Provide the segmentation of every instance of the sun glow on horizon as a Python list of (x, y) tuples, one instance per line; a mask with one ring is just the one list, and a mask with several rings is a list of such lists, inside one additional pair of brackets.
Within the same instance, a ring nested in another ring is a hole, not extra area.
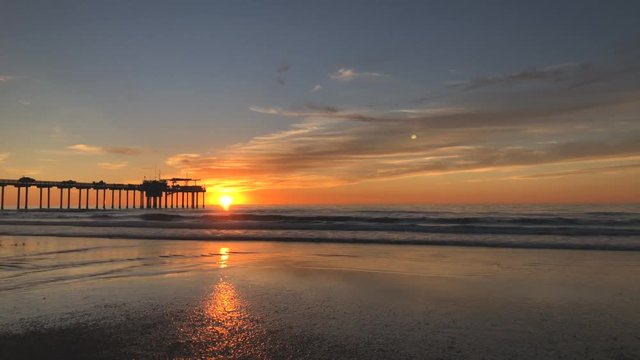
[(229, 195), (225, 194), (220, 196), (219, 201), (220, 206), (226, 211), (228, 211), (233, 202), (234, 202), (232, 197)]

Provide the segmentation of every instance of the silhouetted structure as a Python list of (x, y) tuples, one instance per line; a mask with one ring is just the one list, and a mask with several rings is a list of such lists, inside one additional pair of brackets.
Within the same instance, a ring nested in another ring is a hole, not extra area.
[[(23, 177), (17, 180), (8, 180), (0, 179), (0, 210), (5, 210), (5, 187), (12, 186), (17, 189), (17, 195), (16, 210), (28, 209), (29, 195), (29, 189), (33, 187), (39, 189), (39, 209), (51, 209), (51, 188), (59, 188), (59, 209), (64, 209), (64, 195), (66, 190), (66, 209), (71, 209), (71, 195), (72, 189), (77, 189), (78, 199), (77, 209), (89, 209), (90, 191), (94, 190), (95, 200), (95, 209), (100, 209), (100, 198), (102, 202), (102, 209), (107, 209), (107, 192), (111, 191), (110, 209), (115, 209), (117, 191), (118, 209), (139, 208), (204, 208), (206, 188), (195, 184), (199, 179), (179, 178), (152, 180), (146, 180), (141, 184), (126, 184), (106, 183), (102, 181), (88, 183), (78, 182), (73, 180), (59, 181), (39, 181), (29, 177)], [(46, 188), (46, 203), (43, 202), (43, 193)], [(122, 202), (122, 191), (125, 191), (125, 203)], [(22, 207), (22, 190), (24, 190), (24, 207)], [(189, 181), (193, 181), (194, 185), (189, 185)], [(130, 208), (130, 197), (133, 201)], [(132, 191), (134, 196), (129, 196)], [(139, 198), (139, 206), (136, 205)]]

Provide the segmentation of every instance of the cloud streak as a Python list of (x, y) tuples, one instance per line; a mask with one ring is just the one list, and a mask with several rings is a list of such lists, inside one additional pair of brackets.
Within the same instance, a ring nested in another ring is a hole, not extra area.
[(102, 162), (97, 164), (100, 168), (108, 170), (119, 170), (128, 166), (128, 162), (111, 163), (109, 162)]
[(491, 86), (506, 85), (513, 85), (526, 82), (546, 82), (557, 83), (574, 81), (577, 76), (584, 76), (590, 73), (594, 70), (594, 66), (588, 63), (565, 63), (555, 65), (532, 69), (509, 74), (486, 77), (482, 77), (468, 81), (456, 82), (449, 86), (463, 90), (472, 90)]
[(594, 174), (605, 173), (616, 173), (626, 171), (631, 171), (635, 170), (640, 169), (640, 163), (635, 163), (633, 164), (629, 164), (609, 166), (599, 167), (586, 168), (580, 169), (546, 173), (519, 176), (515, 178), (517, 179), (532, 180), (544, 178), (560, 178), (569, 176), (580, 175)]
[(617, 57), (599, 62), (570, 62), (535, 68), (512, 73), (477, 78), (465, 81), (458, 81), (451, 83), (448, 87), (464, 91), (468, 91), (489, 88), (513, 87), (523, 85), (536, 85), (559, 86), (567, 87), (572, 89), (597, 84), (626, 79), (632, 81), (640, 72), (640, 54), (633, 52), (624, 52)]
[(142, 150), (138, 148), (132, 147), (107, 147), (95, 146), (83, 144), (74, 144), (66, 148), (82, 154), (108, 154), (123, 155), (132, 156), (141, 154)]
[(502, 127), (506, 126), (515, 127), (530, 124), (541, 124), (556, 121), (558, 116), (566, 116), (568, 122), (585, 122), (584, 118), (571, 118), (567, 116), (591, 111), (606, 110), (621, 106), (637, 104), (640, 100), (640, 91), (623, 94), (617, 97), (597, 99), (586, 101), (566, 99), (566, 102), (555, 104), (550, 100), (543, 108), (536, 103), (529, 105), (514, 102), (500, 106), (484, 105), (484, 107), (476, 107), (460, 108), (448, 107), (425, 109), (407, 109), (395, 110), (389, 113), (376, 114), (354, 111), (343, 110), (333, 106), (318, 106), (287, 110), (276, 107), (267, 107), (251, 106), (249, 110), (260, 113), (288, 117), (319, 117), (370, 123), (392, 123), (445, 129)]
[(16, 76), (4, 75), (0, 75), (0, 83), (12, 81), (18, 79), (22, 77), (20, 76)]
[(332, 80), (347, 82), (358, 79), (365, 79), (381, 78), (389, 76), (384, 74), (375, 72), (358, 72), (353, 69), (345, 68), (339, 68), (336, 72), (329, 74), (329, 78)]
[[(421, 175), (436, 175), (454, 172), (560, 163), (572, 161), (590, 161), (600, 159), (616, 159), (640, 154), (640, 131), (606, 134), (590, 139), (575, 139), (562, 134), (563, 129), (551, 128), (541, 134), (533, 133), (522, 136), (523, 128), (485, 129), (440, 129), (416, 128), (414, 124), (380, 123), (365, 123), (316, 118), (295, 125), (288, 130), (254, 138), (249, 142), (231, 147), (218, 157), (214, 158), (191, 154), (166, 161), (169, 165), (188, 169), (202, 176), (234, 182), (244, 183), (244, 179), (260, 179), (255, 184), (242, 186), (257, 188), (292, 187), (314, 187), (333, 186), (370, 180), (385, 179)], [(539, 137), (545, 138), (548, 132), (566, 139), (554, 142), (538, 142)], [(417, 134), (416, 140), (410, 140), (410, 134)]]
[(210, 163), (217, 159), (214, 157), (205, 157), (199, 154), (189, 153), (180, 154), (174, 155), (166, 159), (165, 163), (171, 167), (180, 168), (188, 168), (196, 166), (200, 166), (203, 162)]

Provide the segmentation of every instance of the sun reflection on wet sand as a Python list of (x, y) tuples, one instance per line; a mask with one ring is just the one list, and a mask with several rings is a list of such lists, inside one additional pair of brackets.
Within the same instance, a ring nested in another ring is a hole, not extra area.
[(190, 351), (189, 357), (213, 359), (246, 358), (268, 358), (266, 350), (266, 338), (264, 329), (257, 323), (257, 319), (248, 312), (247, 304), (241, 297), (233, 284), (222, 278), (214, 286), (212, 293), (207, 296), (189, 318), (182, 330), (187, 337), (186, 342)]

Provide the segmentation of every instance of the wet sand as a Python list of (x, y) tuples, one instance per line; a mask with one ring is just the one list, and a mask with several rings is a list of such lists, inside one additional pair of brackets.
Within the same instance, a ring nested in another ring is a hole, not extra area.
[(64, 238), (0, 236), (0, 359), (55, 358), (145, 359), (152, 358), (314, 358), (543, 359), (640, 359), (640, 252), (473, 248), (459, 247), (251, 242), (211, 242)]

